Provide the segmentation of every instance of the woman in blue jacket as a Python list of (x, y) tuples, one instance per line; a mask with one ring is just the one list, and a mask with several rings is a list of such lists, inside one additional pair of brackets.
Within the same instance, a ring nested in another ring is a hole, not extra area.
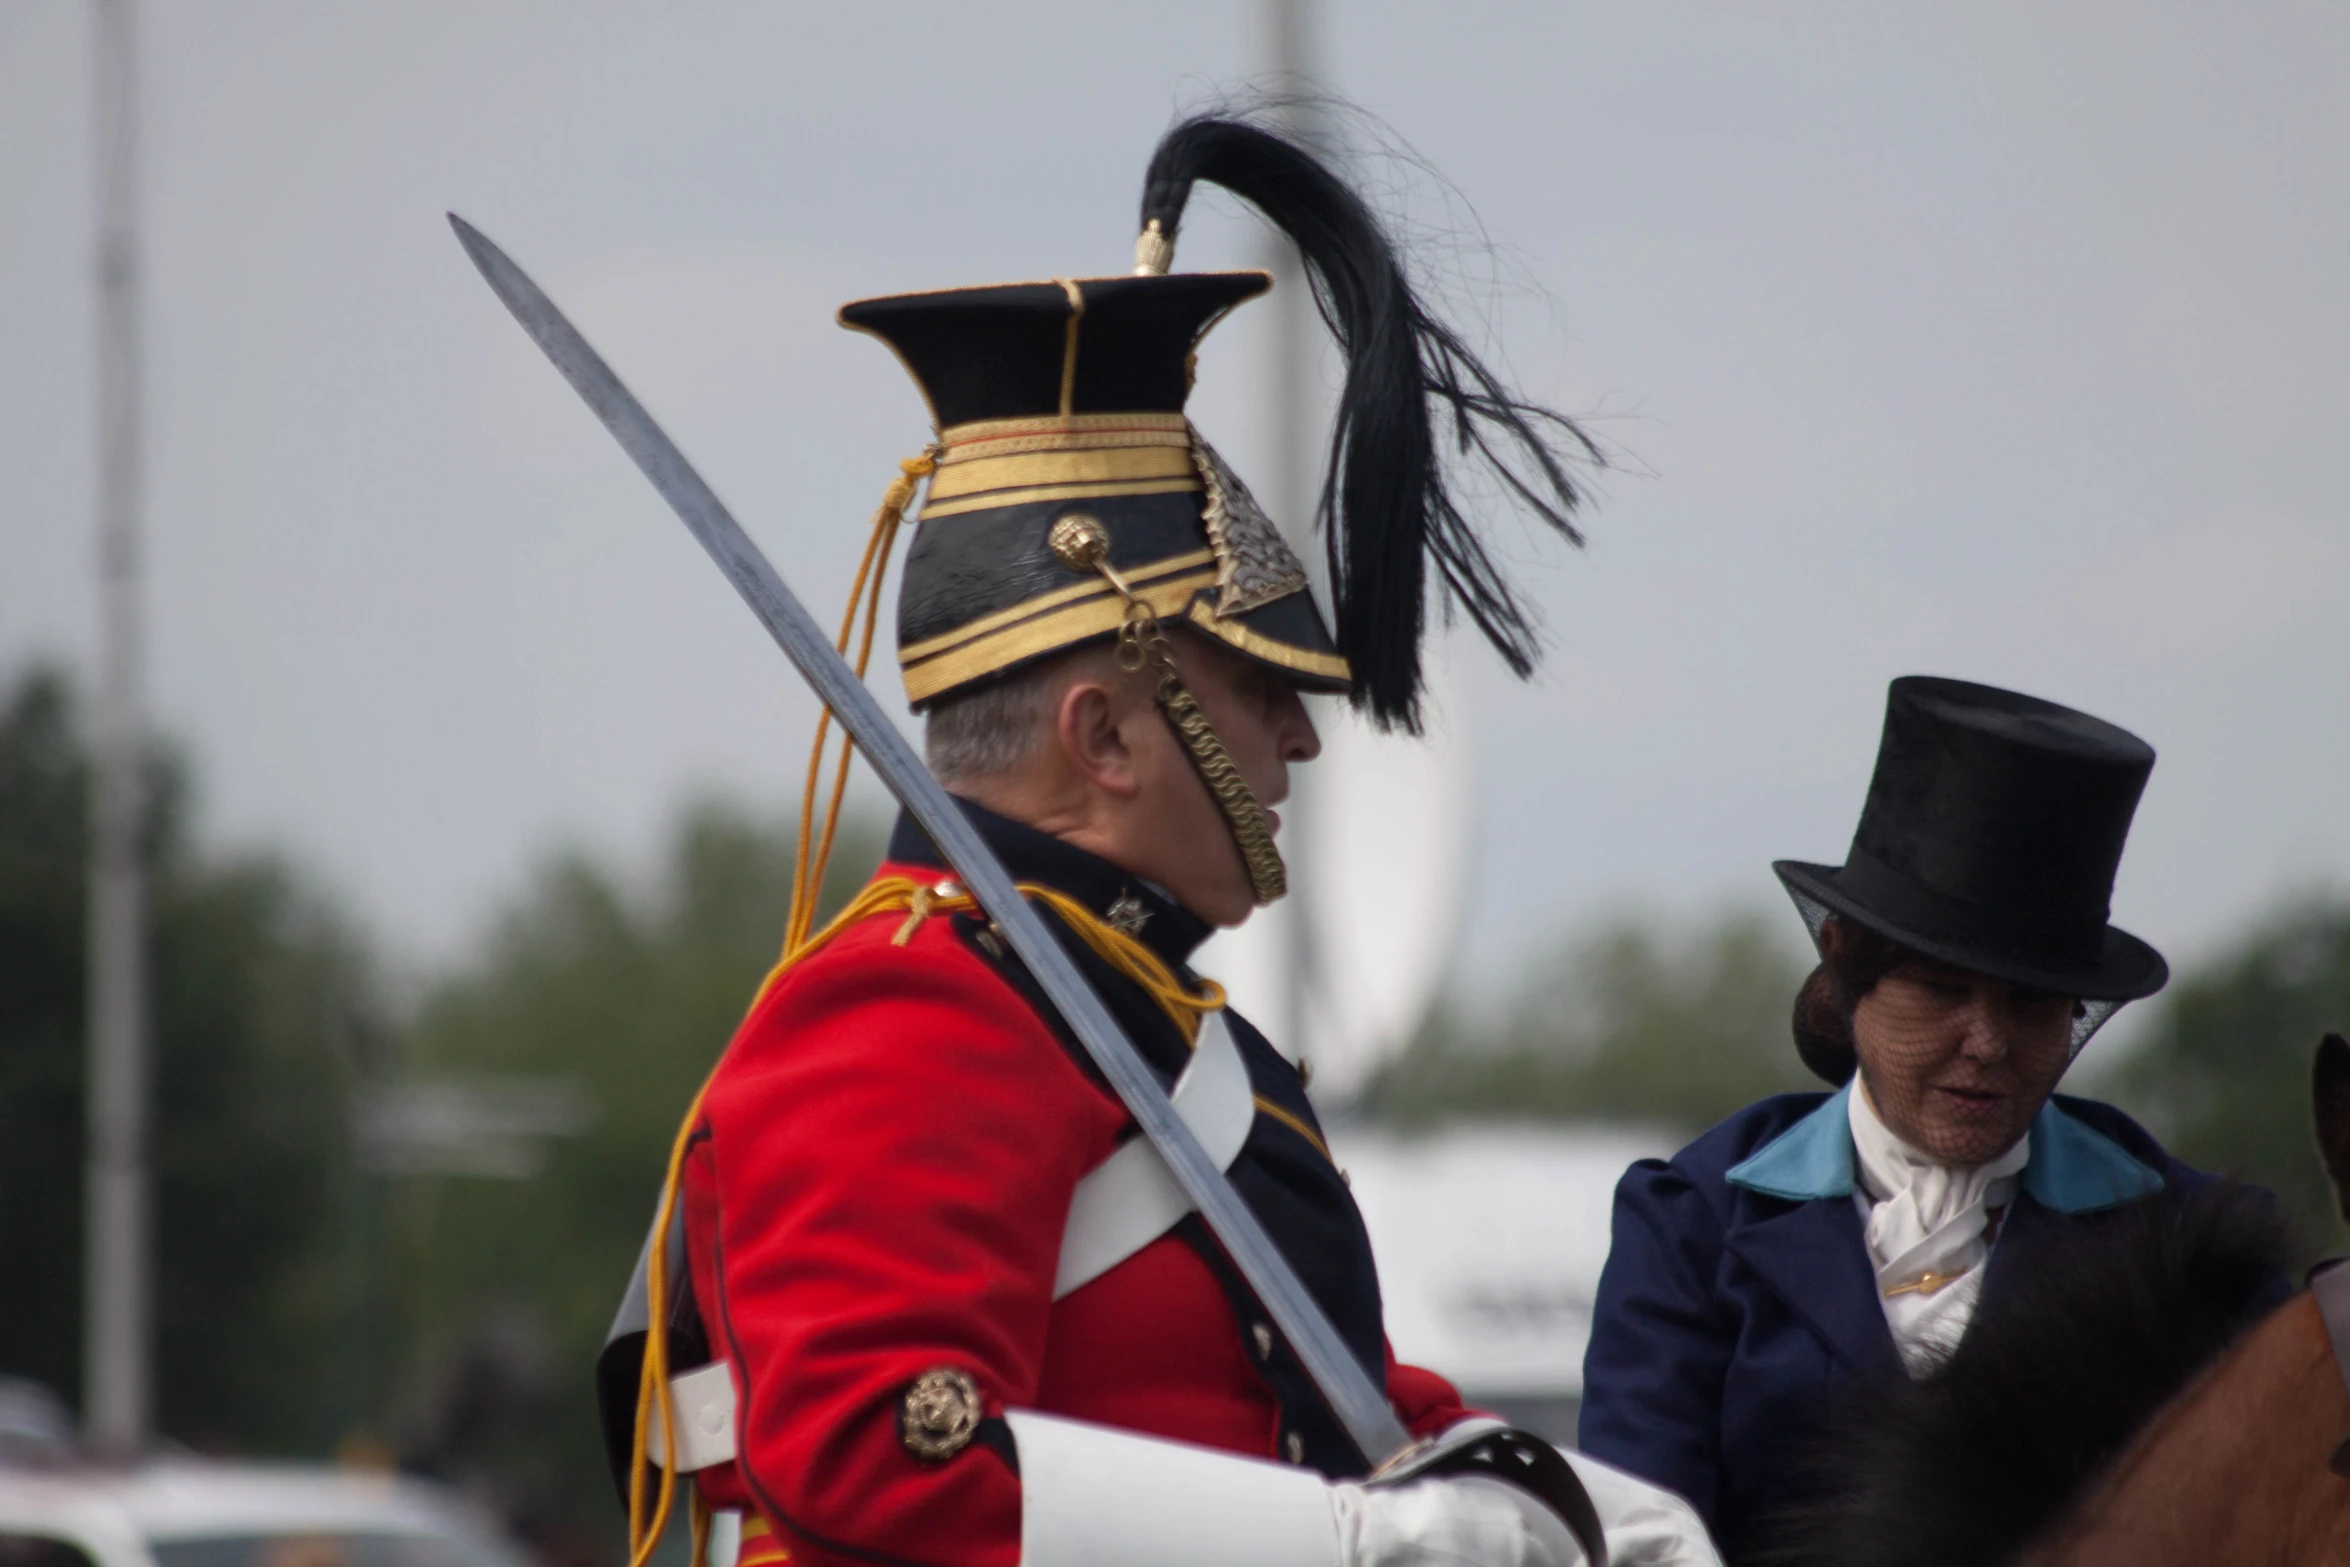
[(2148, 1133), (2110, 1106), (2051, 1094), (2075, 1052), (2120, 1005), (2162, 987), (2167, 965), (2150, 945), (2107, 924), (2108, 900), (2129, 825), (2155, 757), (2143, 740), (2099, 719), (2026, 696), (1958, 681), (1913, 677), (1892, 682), (1879, 756), (1854, 842), (1842, 868), (1783, 861), (1774, 867), (1808, 924), (1822, 960), (1796, 1002), (1797, 1045), (1836, 1093), (1777, 1095), (1736, 1114), (1670, 1159), (1636, 1163), (1621, 1180), (1586, 1360), (1580, 1445), (1595, 1456), (1681, 1493), (1705, 1516), (1732, 1561), (1755, 1545), (1758, 1522), (1802, 1494), (1809, 1439), (1833, 1424), (1841, 1381), (1921, 1371), (1960, 1337), (1980, 1296), (2029, 1263), (2033, 1246), (2168, 1189), (2188, 1193), (2212, 1179), (2173, 1160)]

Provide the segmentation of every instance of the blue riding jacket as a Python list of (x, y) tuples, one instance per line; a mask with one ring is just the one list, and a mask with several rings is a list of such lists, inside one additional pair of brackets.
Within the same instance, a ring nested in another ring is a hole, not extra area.
[[(1752, 1545), (1760, 1518), (1802, 1496), (1806, 1449), (1835, 1422), (1840, 1388), (1856, 1377), (1904, 1374), (1881, 1307), (1854, 1192), (1854, 1157), (1845, 1098), (1850, 1086), (1834, 1094), (1789, 1094), (1766, 1099), (1731, 1117), (1666, 1161), (1643, 1160), (1630, 1167), (1616, 1190), (1611, 1251), (1601, 1278), (1585, 1364), (1579, 1440), (1584, 1451), (1682, 1494), (1702, 1513), (1731, 1560)], [(2041, 1241), (2169, 1188), (2189, 1195), (2217, 1182), (2173, 1158), (2137, 1123), (2106, 1104), (2055, 1096), (2031, 1125), (2028, 1162), (1988, 1263), (1984, 1297)]]

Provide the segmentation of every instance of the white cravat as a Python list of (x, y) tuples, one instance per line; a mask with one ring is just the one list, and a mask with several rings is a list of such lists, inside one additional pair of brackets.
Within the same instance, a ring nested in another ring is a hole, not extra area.
[(1857, 1076), (1847, 1102), (1856, 1159), (1855, 1200), (1860, 1209), (1882, 1308), (1906, 1368), (1915, 1376), (1957, 1343), (1973, 1313), (1989, 1248), (1983, 1237), (1991, 1210), (2009, 1204), (2030, 1152), (2028, 1136), (1994, 1160), (1975, 1166), (1951, 1166), (1914, 1149), (1883, 1124)]

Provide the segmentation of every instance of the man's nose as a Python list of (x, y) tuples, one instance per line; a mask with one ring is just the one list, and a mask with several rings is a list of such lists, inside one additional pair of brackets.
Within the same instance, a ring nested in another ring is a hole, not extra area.
[(1284, 706), (1280, 715), (1281, 737), (1281, 756), (1284, 762), (1294, 764), (1313, 761), (1320, 753), (1322, 747), (1315, 724), (1299, 693), (1291, 688), (1284, 691)]

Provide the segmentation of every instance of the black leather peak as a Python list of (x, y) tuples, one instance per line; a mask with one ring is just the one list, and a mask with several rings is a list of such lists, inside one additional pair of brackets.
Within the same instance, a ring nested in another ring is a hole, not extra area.
[(1018, 283), (879, 297), (849, 303), (838, 312), (842, 325), (880, 336), (896, 350), (920, 386), (941, 429), (976, 421), (1060, 412), (1072, 286), (1083, 308), (1069, 413), (1182, 412), (1189, 390), (1188, 358), (1203, 333), (1227, 310), (1270, 289), (1269, 274), (1251, 271)]

